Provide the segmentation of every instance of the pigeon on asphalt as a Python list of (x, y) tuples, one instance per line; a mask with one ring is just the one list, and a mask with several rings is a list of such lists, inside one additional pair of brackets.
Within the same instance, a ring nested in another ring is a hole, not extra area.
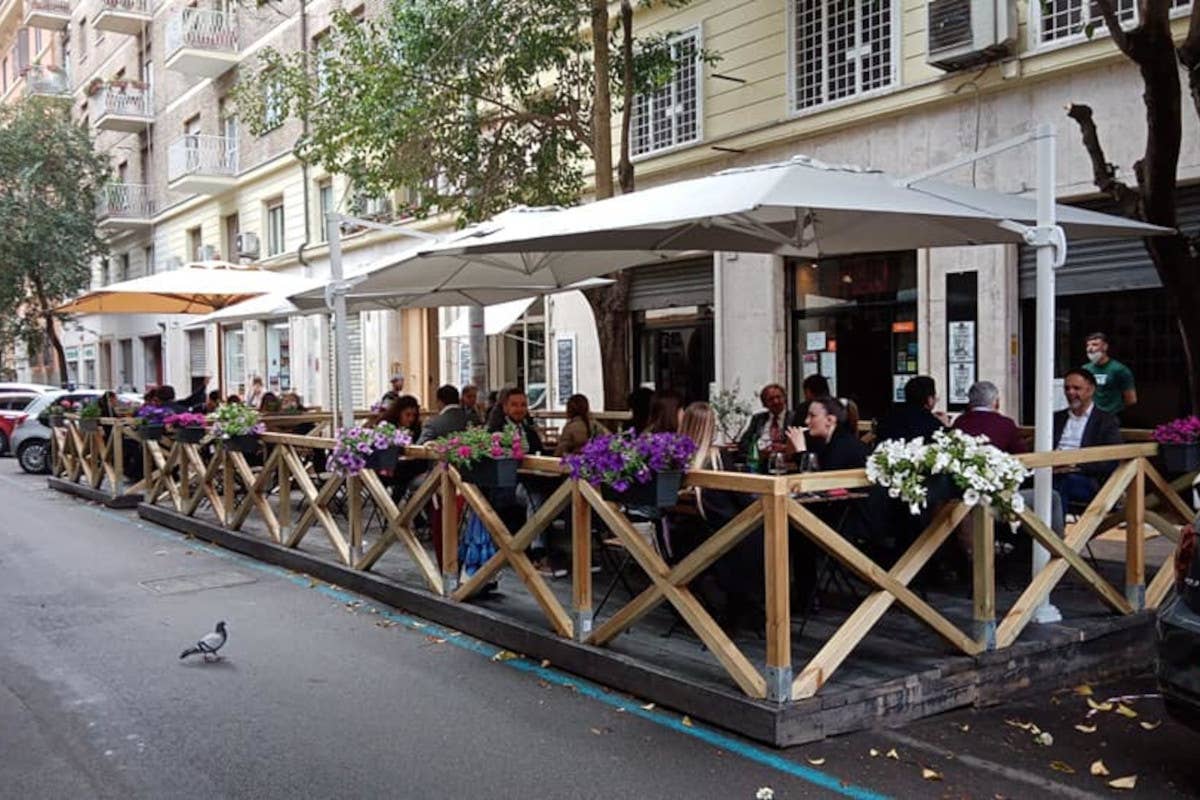
[(218, 660), (222, 658), (216, 653), (227, 642), (226, 622), (220, 621), (216, 624), (215, 631), (207, 634), (198, 641), (195, 646), (184, 650), (180, 656), (181, 660), (196, 654), (202, 654), (205, 662), (207, 662), (214, 658)]

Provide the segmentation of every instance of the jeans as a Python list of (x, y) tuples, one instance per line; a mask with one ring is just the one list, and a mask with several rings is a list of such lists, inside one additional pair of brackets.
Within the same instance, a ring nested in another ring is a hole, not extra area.
[[(1057, 490), (1051, 490), (1051, 530), (1060, 537), (1064, 536), (1065, 522), (1063, 506), (1063, 498)], [(1034, 507), (1034, 489), (1022, 489), (1020, 493), (1027, 507), (1031, 509)]]
[(1086, 506), (1092, 501), (1099, 489), (1099, 483), (1096, 478), (1078, 472), (1055, 475), (1054, 480), (1054, 486), (1061, 496), (1064, 504), (1068, 509), (1074, 506)]

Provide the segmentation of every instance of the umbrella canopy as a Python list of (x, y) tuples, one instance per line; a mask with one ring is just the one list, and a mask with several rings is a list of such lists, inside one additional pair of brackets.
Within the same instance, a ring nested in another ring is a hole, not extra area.
[(80, 314), (207, 314), (258, 296), (274, 293), (290, 294), (312, 288), (315, 281), (248, 266), (222, 262), (193, 262), (179, 269), (150, 275), (110, 285), (83, 295), (55, 310), (61, 313)]
[[(201, 317), (185, 326), (189, 329), (201, 328), (210, 324), (233, 324), (252, 320), (284, 318), (302, 313), (299, 308), (289, 301), (287, 293), (273, 292), (239, 302)], [(311, 280), (311, 288), (315, 288), (323, 284), (319, 281)]]
[[(1033, 226), (1037, 215), (1035, 200), (930, 180), (909, 183), (882, 172), (850, 166), (831, 166), (799, 155), (787, 162), (721, 172), (708, 177), (676, 182), (568, 209), (515, 209), (432, 245), (417, 245), (360, 273), (347, 299), (354, 308), (496, 304), (576, 286), (579, 282), (626, 268), (678, 257), (690, 251), (763, 252), (812, 258), (836, 255), (933, 247), (1026, 242), (1013, 222)], [(1129, 219), (1059, 205), (1056, 218), (1068, 238), (1142, 237), (1171, 231)], [(302, 307), (315, 307), (324, 300), (313, 292), (307, 297), (291, 298)]]

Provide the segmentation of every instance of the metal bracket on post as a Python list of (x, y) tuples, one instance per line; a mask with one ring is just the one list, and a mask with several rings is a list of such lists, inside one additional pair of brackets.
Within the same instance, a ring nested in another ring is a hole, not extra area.
[(793, 670), (791, 666), (781, 667), (767, 665), (765, 669), (766, 699), (770, 702), (782, 704), (790, 702), (792, 698)]
[(572, 613), (573, 627), (575, 640), (580, 643), (585, 642), (592, 632), (593, 626), (593, 612), (589, 609), (585, 610), (575, 609)]
[(1145, 609), (1145, 584), (1132, 584), (1126, 585), (1125, 590), (1126, 599), (1135, 611), (1140, 611)]
[(974, 639), (983, 646), (986, 651), (994, 651), (996, 648), (996, 623), (994, 619), (985, 621), (979, 620), (974, 620)]
[(449, 597), (457, 590), (459, 583), (459, 575), (456, 573), (451, 573), (443, 572), (443, 596)]

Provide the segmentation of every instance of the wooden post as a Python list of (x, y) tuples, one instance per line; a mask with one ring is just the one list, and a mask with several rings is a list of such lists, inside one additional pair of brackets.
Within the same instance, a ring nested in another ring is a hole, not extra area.
[(190, 505), (190, 499), (191, 495), (189, 471), (189, 462), (186, 451), (192, 445), (176, 440), (173, 444), (173, 449), (178, 450), (178, 458), (180, 474), (180, 489), (181, 503), (178, 509), (181, 512)]
[(591, 508), (582, 494), (576, 481), (572, 488), (572, 542), (573, 628), (576, 640), (582, 642), (590, 636), (593, 623), (591, 556), (591, 535), (592, 519)]
[(458, 530), (459, 524), (456, 487), (449, 473), (450, 465), (443, 463), (433, 467), (442, 470), (440, 499), (442, 508), (440, 513), (442, 549), (441, 557), (444, 593), (447, 597), (451, 596), (458, 585), (459, 564), (457, 559), (458, 551)]
[(230, 453), (228, 447), (220, 446), (222, 462), (223, 480), (223, 503), (225, 511), (224, 520), (226, 525), (232, 520), (235, 512), (234, 503), (234, 471)]
[(124, 427), (118, 422), (112, 426), (110, 434), (113, 438), (111, 450), (114, 466), (115, 481), (111, 489), (111, 494), (114, 499), (124, 494), (124, 486), (125, 478), (123, 470), (124, 438), (123, 433)]
[(1125, 493), (1126, 548), (1125, 596), (1131, 607), (1137, 612), (1145, 607), (1145, 482), (1144, 459), (1137, 460), (1137, 470)]
[[(291, 482), (287, 458), (278, 458), (277, 475), (279, 504), (278, 519), (281, 539), (289, 538), (291, 531)], [(275, 447), (290, 447), (290, 445), (279, 444)]]
[(356, 474), (347, 479), (347, 491), (349, 506), (350, 539), (351, 551), (355, 560), (361, 559), (363, 551), (362, 546), (363, 531), (361, 481)]
[(787, 484), (785, 479), (776, 479), (773, 493), (761, 497), (764, 520), (766, 624), (766, 700), (778, 703), (790, 702), (792, 695), (793, 672), (791, 660), (789, 570), (790, 563), (788, 542), (789, 526), (787, 511)]
[(988, 506), (980, 504), (975, 507), (972, 517), (973, 585), (975, 638), (985, 650), (996, 650), (996, 623), (994, 518)]

